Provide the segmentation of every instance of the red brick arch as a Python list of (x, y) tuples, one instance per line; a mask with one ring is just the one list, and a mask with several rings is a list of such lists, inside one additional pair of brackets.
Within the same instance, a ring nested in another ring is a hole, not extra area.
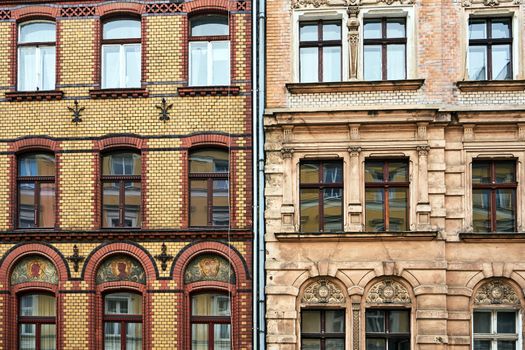
[(234, 142), (229, 136), (220, 134), (201, 134), (197, 135), (194, 135), (182, 138), (182, 147), (187, 148), (195, 147), (200, 146), (220, 146), (227, 147)]
[(188, 13), (191, 15), (192, 12), (197, 12), (213, 10), (232, 11), (236, 10), (235, 2), (226, 0), (195, 0), (193, 1), (185, 2), (183, 7), (183, 11)]
[(20, 8), (16, 9), (13, 9), (11, 13), (12, 18), (18, 21), (23, 21), (28, 20), (35, 19), (39, 18), (40, 19), (46, 18), (54, 21), (59, 15), (60, 10), (58, 7), (40, 6), (29, 6)]
[(9, 150), (16, 153), (21, 152), (36, 150), (45, 150), (49, 151), (54, 152), (60, 149), (60, 142), (56, 141), (49, 138), (41, 137), (33, 137), (29, 138), (25, 138), (14, 141), (9, 144)]
[(136, 136), (130, 135), (124, 136), (108, 136), (94, 142), (94, 148), (100, 151), (104, 151), (117, 148), (134, 148), (138, 150), (143, 149), (146, 145), (146, 140), (143, 139)]
[(101, 5), (96, 7), (96, 15), (103, 16), (121, 13), (131, 13), (140, 14), (144, 12), (144, 5), (137, 3), (130, 3), (119, 2), (115, 3)]

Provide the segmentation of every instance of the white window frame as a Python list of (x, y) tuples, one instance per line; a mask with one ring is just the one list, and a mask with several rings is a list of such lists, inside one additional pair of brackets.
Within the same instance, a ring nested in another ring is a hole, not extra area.
[[(505, 340), (516, 341), (516, 349), (518, 350), (522, 348), (522, 330), (521, 313), (518, 309), (506, 308), (480, 308), (478, 309), (474, 309), (472, 313), (471, 331), (472, 335), (471, 349), (474, 350), (474, 344), (476, 339), (483, 340), (491, 340), (491, 350), (497, 350), (497, 340)], [(511, 312), (515, 313), (516, 317), (516, 329), (517, 333), (497, 333), (497, 312)], [(491, 313), (491, 327), (492, 333), (474, 333), (474, 312), (482, 312)], [(481, 335), (476, 338), (476, 334)], [(497, 334), (506, 334), (501, 336)]]
[(230, 85), (231, 81), (231, 62), (232, 64), (231, 55), (231, 45), (230, 40), (204, 41), (193, 40), (195, 41), (189, 41), (189, 51), (188, 74), (188, 82), (189, 86), (203, 86), (201, 85), (194, 84), (191, 74), (192, 70), (192, 63), (193, 61), (192, 56), (193, 52), (192, 48), (192, 44), (197, 43), (207, 43), (207, 71), (208, 73), (206, 77), (207, 81), (205, 86), (217, 86), (213, 82), (213, 54), (212, 43), (227, 43), (228, 55), (228, 59), (230, 68), (228, 71), (228, 77), (226, 85)]
[[(125, 48), (131, 46), (139, 46), (140, 51), (138, 55), (142, 56), (142, 43), (135, 43), (133, 44), (106, 44), (102, 45), (102, 53), (101, 66), (102, 70), (101, 79), (101, 84), (103, 89), (108, 89), (131, 88), (140, 88), (141, 86), (140, 80), (138, 85), (128, 86), (127, 87), (126, 78), (127, 63), (125, 53)], [(115, 87), (107, 87), (107, 79), (105, 76), (105, 48), (110, 47), (116, 47), (119, 46), (119, 85)], [(141, 76), (142, 65), (142, 61), (143, 60), (139, 59), (138, 72), (139, 70), (139, 76)]]

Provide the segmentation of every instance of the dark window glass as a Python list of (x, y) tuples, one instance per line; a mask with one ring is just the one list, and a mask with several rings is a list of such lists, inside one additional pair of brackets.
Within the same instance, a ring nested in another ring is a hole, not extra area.
[(339, 81), (342, 79), (341, 38), (341, 21), (319, 21), (300, 22), (299, 30), (300, 82), (324, 82)]
[(516, 179), (516, 165), (515, 161), (476, 161), (472, 163), (473, 203), (473, 227), (475, 232), (515, 232), (516, 228), (516, 190), (517, 186)]
[(408, 162), (405, 160), (367, 160), (365, 166), (365, 184), (366, 210), (365, 214), (366, 226), (367, 231), (404, 231), (408, 229), (408, 201), (409, 195)]
[(18, 187), (18, 228), (51, 228), (55, 226), (55, 210), (56, 206), (55, 193), (55, 158), (53, 154), (37, 153), (33, 154), (22, 155), (18, 159), (18, 175), (17, 179)]
[(102, 157), (102, 205), (103, 227), (140, 227), (142, 215), (141, 210), (141, 155), (127, 151), (108, 153)]
[(301, 163), (300, 168), (300, 202), (301, 224), (301, 231), (310, 232), (318, 232), (343, 231), (343, 185), (342, 162), (338, 161), (306, 161)]
[(410, 310), (387, 310), (379, 309), (375, 310), (371, 309), (366, 311), (365, 315), (366, 321), (365, 329), (366, 335), (366, 350), (410, 350)]
[(229, 153), (220, 149), (206, 148), (191, 152), (189, 161), (190, 175), (190, 226), (198, 227), (211, 226), (228, 226), (230, 217), (229, 212)]
[(191, 315), (191, 350), (231, 350), (231, 310), (230, 299), (228, 295), (213, 293), (203, 293), (192, 296)]
[(469, 79), (474, 80), (503, 80), (512, 79), (512, 30), (511, 26), (512, 20), (509, 18), (500, 18), (478, 19), (474, 18), (469, 21), (469, 52), (468, 69)]
[(406, 34), (406, 18), (379, 18), (375, 19), (365, 19), (364, 24), (364, 80), (395, 80), (406, 79), (406, 47), (407, 43)]
[(345, 310), (308, 310), (306, 309), (301, 311), (301, 350), (325, 349), (334, 350), (345, 350)]
[(515, 350), (517, 342), (519, 338), (517, 326), (517, 312), (506, 310), (482, 310), (473, 312), (473, 322), (474, 350)]
[(18, 319), (19, 343), (19, 350), (52, 350), (56, 349), (56, 300), (54, 296), (42, 294), (29, 294), (19, 297), (19, 315)]
[(107, 294), (104, 298), (104, 350), (142, 350), (142, 324), (143, 304), (141, 294), (122, 292), (118, 293)]

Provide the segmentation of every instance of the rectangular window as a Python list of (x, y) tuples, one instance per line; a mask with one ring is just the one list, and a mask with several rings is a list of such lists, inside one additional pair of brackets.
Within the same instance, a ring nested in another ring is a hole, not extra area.
[(483, 161), (476, 161), (472, 163), (473, 209), (473, 228), (475, 232), (515, 232), (516, 228), (516, 161), (497, 161), (485, 160)]
[(301, 349), (305, 350), (324, 349), (345, 350), (345, 310), (333, 310), (327, 309), (325, 310), (302, 310), (301, 315)]
[(300, 82), (326, 82), (341, 81), (342, 77), (342, 55), (341, 28), (341, 21), (326, 21), (321, 20), (317, 21), (300, 22), (299, 27), (299, 40)]
[(517, 319), (518, 315), (516, 311), (508, 310), (482, 310), (473, 312), (473, 321), (474, 350), (516, 350), (519, 337), (519, 329)]
[(301, 231), (306, 232), (319, 232), (342, 231), (343, 227), (343, 185), (342, 162), (338, 161), (306, 161), (301, 163), (300, 168), (300, 201)]
[(406, 18), (374, 18), (374, 19), (364, 19), (364, 55), (363, 60), (365, 80), (399, 80), (406, 79), (406, 48), (407, 44), (406, 27)]
[(472, 18), (469, 22), (469, 27), (468, 74), (470, 80), (505, 80), (512, 79), (512, 18), (490, 18), (486, 19), (476, 18)]
[(366, 334), (366, 350), (410, 350), (410, 310), (366, 310), (366, 324), (365, 328)]

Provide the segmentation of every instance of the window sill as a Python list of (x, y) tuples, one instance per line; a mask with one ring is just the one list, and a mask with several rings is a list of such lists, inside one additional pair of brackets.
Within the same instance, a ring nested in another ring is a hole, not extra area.
[(402, 231), (398, 232), (362, 232), (318, 233), (290, 232), (292, 233), (285, 232), (275, 233), (275, 237), (280, 241), (359, 241), (378, 240), (382, 241), (387, 240), (408, 240), (427, 241), (434, 240), (438, 235), (438, 231)]
[(180, 87), (177, 89), (178, 93), (181, 97), (185, 97), (190, 96), (190, 97), (199, 96), (226, 96), (231, 95), (235, 96), (239, 95), (240, 91), (240, 86), (196, 86), (194, 87)]
[(481, 80), (477, 81), (460, 81), (456, 82), (456, 85), (460, 91), (466, 92), (479, 91), (521, 91), (525, 90), (525, 80)]
[(352, 81), (336, 82), (314, 83), (290, 83), (286, 84), (288, 91), (293, 94), (318, 93), (349, 92), (374, 91), (391, 91), (414, 90), (420, 89), (424, 83), (424, 79), (412, 79), (408, 80), (396, 80), (374, 81)]
[(89, 91), (90, 97), (94, 99), (104, 99), (125, 98), (129, 98), (148, 97), (149, 94), (147, 90), (143, 88), (127, 88), (123, 89), (94, 89)]
[(512, 233), (504, 232), (500, 233), (496, 232), (481, 233), (463, 232), (459, 234), (460, 240), (467, 242), (506, 242), (510, 241), (517, 242), (525, 242), (525, 232), (518, 232)]
[(5, 98), (9, 101), (13, 102), (14, 101), (18, 102), (23, 101), (32, 101), (55, 100), (61, 100), (64, 94), (63, 91), (57, 90), (47, 90), (45, 91), (14, 91), (5, 93)]

